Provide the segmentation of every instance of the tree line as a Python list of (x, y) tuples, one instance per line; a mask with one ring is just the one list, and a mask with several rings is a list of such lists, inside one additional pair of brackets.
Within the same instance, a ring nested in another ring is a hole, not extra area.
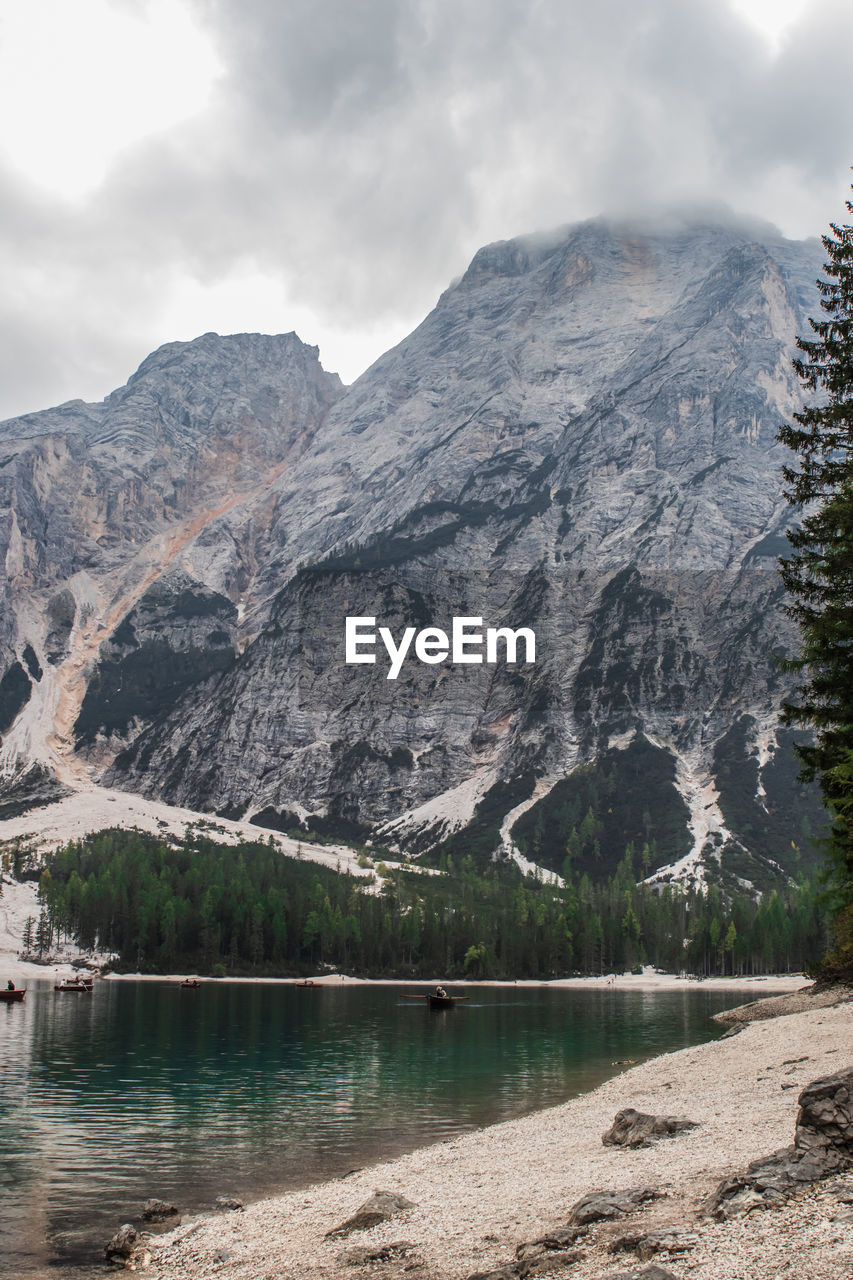
[(620, 971), (647, 964), (669, 971), (708, 975), (799, 971), (817, 959), (826, 947), (826, 923), (815, 885), (807, 879), (761, 897), (729, 899), (716, 887), (703, 891), (637, 884), (630, 857), (624, 859), (613, 876), (596, 884), (585, 874), (560, 886), (521, 872), (514, 862), (497, 862), (482, 870), (470, 857), (447, 858), (439, 875), (378, 865), (379, 884), (280, 853), (269, 841), (225, 846), (189, 829), (179, 845), (136, 831), (109, 830), (68, 844), (49, 858), (40, 882), (41, 917), (28, 923), (32, 947), (45, 951), (56, 937), (69, 936), (81, 947), (114, 953), (116, 969), (158, 973), (190, 971), (219, 975), (305, 975), (329, 968), (372, 977), (541, 978)]

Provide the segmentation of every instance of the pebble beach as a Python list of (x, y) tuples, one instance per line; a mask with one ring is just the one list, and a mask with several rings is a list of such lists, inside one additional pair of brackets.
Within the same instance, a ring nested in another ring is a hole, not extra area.
[[(687, 1245), (673, 1256), (661, 1252), (653, 1261), (676, 1276), (700, 1280), (841, 1280), (853, 1274), (853, 1174), (810, 1186), (782, 1208), (719, 1224), (703, 1216), (702, 1206), (721, 1179), (757, 1158), (792, 1143), (799, 1091), (810, 1082), (853, 1064), (853, 1004), (846, 1002), (751, 1022), (731, 1036), (643, 1062), (565, 1104), (432, 1146), (338, 1179), (251, 1204), (242, 1212), (226, 1212), (190, 1221), (150, 1242), (150, 1274), (162, 1280), (289, 1280), (411, 1276), (413, 1280), (461, 1280), (515, 1265), (517, 1248), (565, 1224), (573, 1204), (590, 1191), (647, 1188), (663, 1194), (624, 1222), (595, 1224), (577, 1243), (574, 1260), (561, 1267), (555, 1255), (547, 1273), (556, 1279), (586, 1280), (640, 1274), (646, 1264), (610, 1249), (616, 1237), (629, 1229), (678, 1229)], [(681, 1116), (697, 1123), (695, 1129), (635, 1150), (603, 1146), (601, 1139), (617, 1112), (630, 1106), (641, 1112)], [(414, 1205), (376, 1226), (341, 1238), (328, 1236), (378, 1190), (394, 1193)], [(804, 997), (793, 996), (792, 1007), (800, 1008)]]

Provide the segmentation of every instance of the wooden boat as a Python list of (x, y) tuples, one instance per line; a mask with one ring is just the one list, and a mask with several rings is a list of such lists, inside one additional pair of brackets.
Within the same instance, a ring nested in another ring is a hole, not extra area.
[(26, 993), (26, 989), (16, 989), (11, 990), (7, 989), (0, 989), (0, 1002), (10, 1003), (17, 1002), (22, 1002)]
[(313, 979), (304, 979), (306, 980), (297, 981), (294, 985), (297, 987), (312, 987), (316, 985)]
[(429, 1007), (433, 1009), (452, 1008), (459, 1001), (468, 999), (468, 995), (440, 995), (433, 993), (428, 993), (426, 997)]
[(60, 992), (92, 993), (93, 985), (92, 981), (73, 980), (75, 981), (63, 981), (54, 985), (54, 990)]
[(428, 992), (417, 994), (404, 994), (401, 998), (408, 999), (425, 1000), (429, 1008), (434, 1009), (441, 1009), (452, 1008), (459, 1001), (466, 1000), (470, 997), (467, 995), (456, 995), (440, 994), (433, 992)]
[(201, 984), (198, 979), (186, 979), (179, 984), (182, 989), (194, 989), (199, 988)]

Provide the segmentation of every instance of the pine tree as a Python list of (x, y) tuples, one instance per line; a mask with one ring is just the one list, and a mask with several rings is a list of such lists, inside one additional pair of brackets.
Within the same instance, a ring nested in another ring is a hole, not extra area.
[(34, 942), (35, 926), (35, 921), (34, 917), (30, 916), (26, 919), (22, 935), (22, 950), (24, 955), (28, 955), (32, 950)]
[(46, 908), (42, 906), (39, 916), (34, 939), (34, 944), (39, 956), (42, 957), (46, 951), (49, 951), (52, 940), (52, 930)]
[(836, 948), (828, 967), (853, 972), (853, 226), (830, 224), (831, 233), (822, 238), (827, 255), (824, 278), (818, 281), (824, 318), (809, 320), (815, 338), (796, 340), (802, 356), (793, 365), (804, 387), (816, 399), (779, 432), (779, 439), (798, 455), (798, 466), (784, 468), (788, 501), (807, 510), (799, 527), (788, 533), (794, 554), (780, 562), (784, 584), (793, 599), (787, 611), (799, 624), (801, 635), (800, 655), (787, 666), (799, 673), (798, 701), (785, 704), (782, 722), (811, 728), (814, 741), (798, 745), (805, 780), (817, 778), (832, 822), (828, 846), (828, 875), (836, 921)]

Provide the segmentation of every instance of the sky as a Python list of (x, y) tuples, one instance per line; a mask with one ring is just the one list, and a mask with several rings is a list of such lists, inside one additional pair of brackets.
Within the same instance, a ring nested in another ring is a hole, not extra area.
[(830, 221), (845, 221), (853, 157), (853, 4), (845, 0), (481, 0), (2, 0), (0, 27), (0, 418), (78, 398), (98, 400), (123, 383), (153, 348), (208, 332), (297, 332), (348, 383), (419, 323), (480, 246), (490, 242), (595, 217), (719, 206), (771, 221), (791, 238), (821, 235)]

